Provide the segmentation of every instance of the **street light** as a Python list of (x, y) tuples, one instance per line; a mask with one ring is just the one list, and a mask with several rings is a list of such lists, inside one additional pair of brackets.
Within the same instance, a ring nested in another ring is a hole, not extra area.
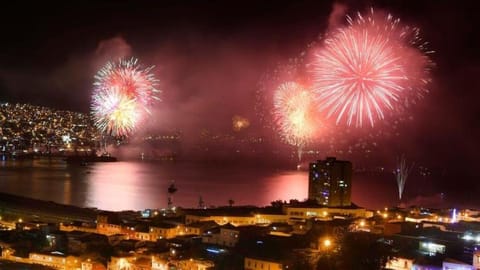
[(323, 245), (325, 248), (329, 248), (332, 244), (331, 240), (327, 238), (328, 239), (324, 239), (323, 244)]
[(332, 264), (331, 257), (332, 247), (333, 243), (331, 239), (327, 237), (328, 238), (323, 239), (323, 243), (322, 243), (324, 251), (324, 256), (326, 257), (326, 261), (328, 268), (328, 269), (332, 269)]

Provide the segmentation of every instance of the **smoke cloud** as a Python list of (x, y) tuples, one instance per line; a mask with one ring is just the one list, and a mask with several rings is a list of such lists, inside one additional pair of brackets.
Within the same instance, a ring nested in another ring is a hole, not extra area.
[(348, 9), (347, 5), (336, 2), (334, 4), (333, 2), (332, 10), (329, 16), (328, 21), (328, 27), (327, 31), (331, 31), (340, 26), (345, 19), (345, 15)]
[(132, 54), (132, 50), (131, 45), (127, 43), (127, 42), (122, 36), (117, 36), (109, 39), (103, 40), (99, 42), (94, 54), (95, 61), (94, 61), (96, 65), (102, 65), (109, 61), (114, 61), (118, 59), (123, 58), (130, 57)]

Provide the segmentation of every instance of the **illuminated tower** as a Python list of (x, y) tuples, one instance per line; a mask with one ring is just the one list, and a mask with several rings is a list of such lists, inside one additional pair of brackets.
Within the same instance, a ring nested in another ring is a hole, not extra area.
[(351, 187), (352, 167), (352, 163), (348, 161), (340, 161), (333, 157), (328, 157), (324, 160), (319, 160), (314, 163), (310, 163), (309, 170), (309, 180), (308, 197), (310, 200), (314, 200), (319, 204), (332, 207), (345, 206), (351, 206)]

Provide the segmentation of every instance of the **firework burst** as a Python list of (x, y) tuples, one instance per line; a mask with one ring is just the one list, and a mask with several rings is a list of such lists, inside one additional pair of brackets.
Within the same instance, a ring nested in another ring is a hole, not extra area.
[(97, 127), (103, 132), (115, 136), (124, 136), (128, 135), (137, 128), (141, 120), (145, 118), (145, 114), (150, 114), (150, 107), (155, 101), (159, 100), (158, 95), (160, 91), (155, 87), (158, 83), (151, 71), (154, 67), (143, 68), (140, 66), (137, 59), (133, 58), (129, 60), (120, 59), (118, 62), (108, 62), (95, 76), (94, 89), (92, 99), (92, 114)]
[(238, 132), (249, 127), (250, 126), (250, 122), (247, 118), (240, 116), (236, 115), (232, 117), (232, 127), (235, 132)]
[(104, 132), (113, 136), (121, 136), (129, 134), (134, 130), (141, 117), (140, 111), (138, 108), (138, 104), (135, 99), (131, 98), (115, 89), (111, 89), (102, 92), (94, 96), (92, 104), (93, 104), (92, 113), (94, 117), (96, 126)]
[(301, 81), (309, 85), (309, 78), (307, 75), (306, 62), (307, 54), (316, 43), (312, 42), (295, 56), (284, 61), (278, 63), (261, 75), (260, 79), (257, 85), (255, 104), (255, 111), (264, 129), (269, 132), (273, 130), (276, 131), (274, 110), (271, 110), (274, 106), (272, 97), (277, 89), (283, 82), (292, 81)]
[(316, 115), (316, 111), (311, 94), (306, 88), (294, 82), (287, 82), (280, 85), (277, 89), (274, 95), (274, 107), (275, 121), (279, 129), (280, 134), (285, 141), (290, 144), (301, 148), (312, 139), (318, 130), (319, 126)]
[(387, 112), (399, 111), (408, 106), (427, 92), (426, 87), (430, 80), (429, 75), (430, 59), (425, 55), (425, 45), (419, 38), (419, 29), (402, 26), (398, 19), (394, 19), (391, 15), (383, 16), (378, 15), (372, 11), (365, 17), (360, 14), (354, 19), (347, 18), (349, 25), (338, 29), (327, 35), (322, 47), (315, 52), (313, 63), (314, 89), (320, 110), (326, 112), (328, 117), (335, 117), (337, 124), (346, 120), (347, 125), (363, 126), (364, 122), (368, 122), (372, 126), (377, 121), (385, 118)]

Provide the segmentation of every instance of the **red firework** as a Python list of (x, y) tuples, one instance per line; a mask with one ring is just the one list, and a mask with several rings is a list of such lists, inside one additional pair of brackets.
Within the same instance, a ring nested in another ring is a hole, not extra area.
[(391, 15), (383, 16), (376, 15), (373, 11), (366, 18), (359, 14), (354, 20), (348, 18), (349, 25), (328, 33), (322, 47), (316, 51), (313, 62), (314, 88), (318, 105), (321, 111), (327, 111), (327, 117), (335, 117), (337, 124), (345, 120), (348, 125), (362, 126), (365, 121), (369, 122), (372, 127), (376, 121), (386, 118), (386, 113), (400, 111), (427, 92), (426, 87), (430, 80), (429, 75), (430, 60), (424, 53), (424, 43), (420, 42), (418, 29), (400, 25), (399, 19), (395, 20)]

